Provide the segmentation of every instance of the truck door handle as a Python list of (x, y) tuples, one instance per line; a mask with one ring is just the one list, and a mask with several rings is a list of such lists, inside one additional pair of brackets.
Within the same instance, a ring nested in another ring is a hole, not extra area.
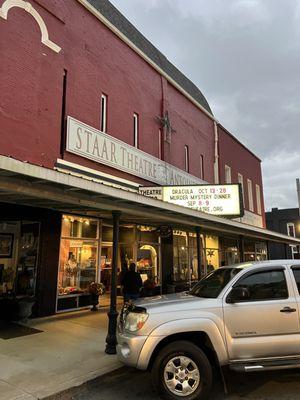
[(288, 307), (284, 307), (284, 308), (280, 310), (280, 312), (285, 313), (289, 313), (296, 312), (296, 309), (294, 308)]

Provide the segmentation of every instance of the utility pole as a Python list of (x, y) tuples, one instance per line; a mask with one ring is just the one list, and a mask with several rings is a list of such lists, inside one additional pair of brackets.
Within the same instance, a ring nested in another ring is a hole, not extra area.
[(297, 191), (298, 199), (299, 214), (300, 216), (300, 181), (298, 177), (296, 180)]

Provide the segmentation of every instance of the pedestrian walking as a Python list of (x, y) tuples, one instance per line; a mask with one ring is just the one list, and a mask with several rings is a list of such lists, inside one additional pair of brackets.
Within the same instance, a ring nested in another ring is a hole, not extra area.
[(125, 273), (121, 283), (123, 287), (124, 302), (128, 302), (130, 300), (135, 300), (140, 297), (139, 296), (140, 290), (143, 285), (142, 280), (140, 274), (136, 271), (136, 267), (135, 263), (131, 263), (129, 267), (129, 271)]

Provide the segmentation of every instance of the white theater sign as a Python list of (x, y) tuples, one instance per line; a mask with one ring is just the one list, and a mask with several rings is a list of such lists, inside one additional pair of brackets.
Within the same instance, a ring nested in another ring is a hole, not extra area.
[(160, 185), (182, 185), (204, 183), (204, 181), (173, 166), (126, 143), (81, 122), (71, 117), (68, 117), (67, 130), (67, 141), (66, 150), (80, 156), (111, 167)]
[(223, 185), (202, 185), (180, 186), (147, 187), (142, 187), (138, 190), (143, 195), (156, 198), (163, 201), (215, 215), (231, 217), (240, 217), (244, 214), (240, 184), (225, 184)]

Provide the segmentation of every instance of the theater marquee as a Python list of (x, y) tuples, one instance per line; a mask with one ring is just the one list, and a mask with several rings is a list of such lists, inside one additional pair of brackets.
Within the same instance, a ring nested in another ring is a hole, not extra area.
[(80, 156), (111, 167), (160, 185), (181, 185), (205, 183), (204, 181), (134, 147), (126, 143), (81, 122), (71, 117), (68, 117), (66, 150)]
[(231, 217), (240, 217), (244, 214), (240, 184), (226, 184), (224, 185), (203, 185), (181, 186), (144, 187), (140, 187), (139, 192), (143, 195), (159, 199), (160, 200), (189, 208), (215, 215)]

